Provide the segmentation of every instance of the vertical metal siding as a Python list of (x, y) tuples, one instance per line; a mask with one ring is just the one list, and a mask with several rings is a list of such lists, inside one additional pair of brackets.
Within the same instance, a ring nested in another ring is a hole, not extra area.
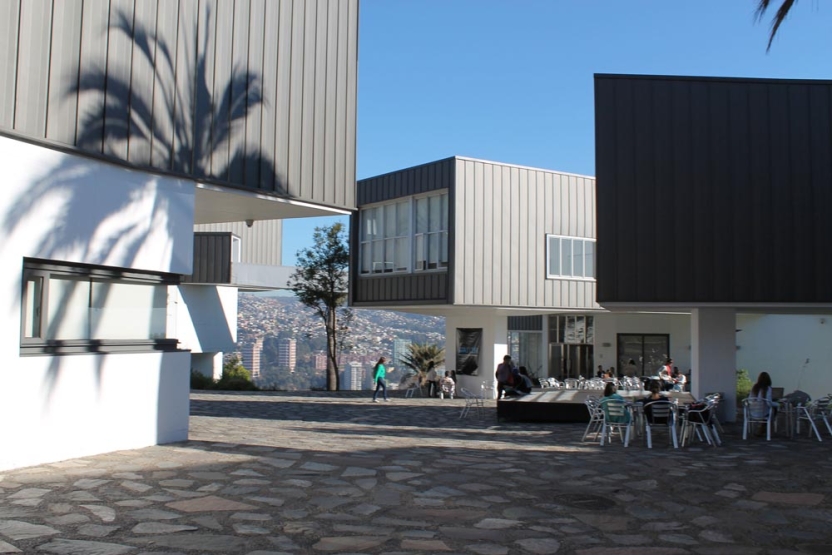
[(184, 276), (182, 282), (187, 283), (208, 283), (227, 284), (231, 282), (231, 233), (195, 233), (194, 238), (194, 257), (193, 274), (189, 276)]
[[(387, 275), (383, 276), (360, 276), (359, 271), (358, 246), (359, 242), (358, 213), (351, 217), (351, 239), (352, 251), (350, 279), (351, 279), (352, 304), (365, 306), (407, 304), (446, 304), (450, 302), (451, 287), (449, 281), (453, 272), (453, 261), (449, 260), (450, 266), (446, 272), (437, 272)], [(357, 192), (360, 206), (407, 197), (427, 192), (447, 189), (451, 200), (454, 195), (454, 157), (358, 181)], [(449, 235), (449, 258), (454, 252), (451, 242), (454, 236), (452, 231)], [(453, 215), (449, 213), (449, 227), (453, 229)]]
[(596, 76), (596, 149), (599, 193), (597, 200), (599, 224), (599, 278), (598, 297), (601, 302), (786, 302), (829, 302), (832, 267), (828, 255), (832, 242), (832, 222), (824, 212), (832, 199), (832, 170), (829, 153), (832, 146), (832, 82), (807, 81), (616, 76)]
[(20, 13), (20, 28), (23, 32), (18, 35), (18, 54), (14, 127), (16, 131), (29, 135), (40, 137), (45, 136), (49, 74), (49, 61), (51, 45), (51, 32), (52, 0), (29, 0), (21, 4)]
[(233, 185), (254, 188), (326, 205), (353, 208), (355, 204), (355, 167), (358, 0), (61, 0), (8, 0), (0, 6), (0, 126), (35, 139), (48, 139), (109, 156), (132, 165), (177, 171)]
[(76, 87), (80, 61), (81, 35), (81, 23), (83, 11), (83, 0), (65, 0), (54, 3), (53, 18), (62, 24), (53, 26), (47, 110), (46, 137), (64, 143), (74, 143), (77, 117), (77, 96), (66, 94)]
[(528, 307), (595, 308), (594, 281), (588, 280), (546, 279), (546, 234), (595, 238), (594, 197), (594, 179), (584, 177), (467, 159), (456, 159), (457, 176), (453, 209), (456, 221), (453, 227), (452, 240), (455, 247), (453, 280), (455, 304)]
[(15, 109), (15, 94), (17, 79), (17, 66), (19, 42), (18, 37), (20, 6), (21, 0), (0, 1), (0, 127), (13, 128)]
[(213, 224), (202, 224), (194, 226), (195, 232), (217, 233), (226, 232), (232, 233), (241, 239), (241, 263), (275, 266), (282, 266), (282, 220), (264, 220), (255, 222), (253, 226), (249, 228), (244, 222)]

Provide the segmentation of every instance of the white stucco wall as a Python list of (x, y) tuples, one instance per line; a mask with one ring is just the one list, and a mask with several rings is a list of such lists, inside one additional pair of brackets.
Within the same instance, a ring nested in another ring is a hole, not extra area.
[(617, 354), (617, 334), (621, 333), (634, 334), (670, 334), (670, 356), (682, 372), (687, 372), (691, 367), (691, 353), (690, 314), (654, 314), (620, 313), (611, 312), (595, 315), (595, 345), (594, 349), (596, 365), (601, 364), (606, 368), (614, 366), (619, 370), (616, 358)]
[(20, 357), (22, 259), (29, 257), (162, 272), (191, 273), (193, 254), (194, 183), (185, 180), (162, 177), (44, 148), (0, 136), (0, 167), (4, 168), (0, 194), (0, 263), (5, 271), (0, 273), (0, 352), (4, 353), (4, 363), (0, 368), (0, 418), (5, 423), (0, 430), (0, 470), (104, 452), (187, 439), (188, 420), (189, 353), (158, 353)]
[(748, 370), (752, 381), (756, 381), (760, 371), (766, 371), (771, 375), (774, 387), (783, 387), (785, 394), (800, 388), (814, 398), (832, 393), (832, 315), (747, 315), (739, 314), (737, 320), (737, 346), (737, 368)]
[(231, 352), (236, 349), (238, 304), (238, 291), (236, 287), (200, 285), (180, 285), (177, 292), (176, 312), (176, 335), (180, 343), (180, 348), (190, 350), (194, 353), (217, 352)]
[(457, 374), (457, 388), (465, 388), (475, 393), (479, 391), (482, 385), (496, 389), (495, 371), (497, 365), (508, 352), (508, 342), (507, 317), (504, 312), (481, 310), (474, 310), (470, 311), (460, 310), (454, 314), (446, 316), (446, 368), (450, 370), (456, 370), (457, 328), (482, 328), (483, 332), (479, 363), (478, 374), (474, 376)]
[(3, 390), (0, 394), (0, 413), (5, 423), (0, 434), (0, 470), (15, 468), (118, 450), (135, 448), (188, 439), (189, 353), (182, 352), (91, 356), (25, 357), (4, 366)]

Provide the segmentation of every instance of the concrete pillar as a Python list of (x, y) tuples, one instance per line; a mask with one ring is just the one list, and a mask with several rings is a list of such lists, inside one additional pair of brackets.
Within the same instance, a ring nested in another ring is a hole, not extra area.
[(478, 372), (476, 376), (457, 375), (457, 387), (467, 389), (473, 392), (478, 391), (484, 383), (486, 387), (491, 387), (496, 392), (496, 381), (494, 376), (497, 365), (508, 352), (508, 344), (507, 317), (497, 312), (477, 311), (466, 314), (464, 313), (446, 317), (446, 368), (456, 370), (457, 338), (457, 328), (478, 328), (483, 330)]
[(736, 311), (731, 308), (704, 308), (691, 310), (691, 332), (692, 394), (698, 399), (708, 393), (721, 392), (724, 396), (719, 417), (722, 422), (733, 422), (736, 418)]
[(204, 375), (217, 380), (221, 378), (223, 367), (223, 352), (217, 353), (191, 353), (191, 369)]

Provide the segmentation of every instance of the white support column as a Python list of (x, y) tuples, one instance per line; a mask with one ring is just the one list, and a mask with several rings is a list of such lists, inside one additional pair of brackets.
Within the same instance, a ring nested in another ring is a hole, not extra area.
[(706, 309), (691, 309), (691, 351), (692, 373), (692, 394), (699, 399), (707, 393), (720, 392), (724, 394), (721, 412), (718, 417), (723, 421), (732, 422), (736, 420), (736, 314), (733, 308), (710, 308)]
[(477, 311), (476, 313), (460, 314), (446, 317), (446, 368), (456, 370), (457, 336), (457, 328), (479, 328), (483, 330), (481, 349), (479, 356), (479, 368), (476, 376), (457, 375), (457, 388), (465, 388), (471, 391), (478, 391), (483, 383), (488, 387), (496, 388), (496, 381), (494, 375), (497, 365), (508, 352), (508, 346), (507, 317), (496, 312)]

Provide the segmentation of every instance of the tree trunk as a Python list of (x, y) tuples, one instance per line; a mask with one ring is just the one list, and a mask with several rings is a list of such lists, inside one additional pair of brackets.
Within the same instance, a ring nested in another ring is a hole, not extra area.
[(336, 318), (336, 312), (333, 310), (329, 310), (326, 316), (327, 354), (327, 389), (330, 391), (337, 391), (339, 388), (339, 376), (337, 360)]

